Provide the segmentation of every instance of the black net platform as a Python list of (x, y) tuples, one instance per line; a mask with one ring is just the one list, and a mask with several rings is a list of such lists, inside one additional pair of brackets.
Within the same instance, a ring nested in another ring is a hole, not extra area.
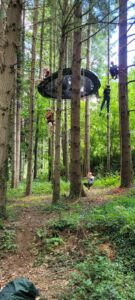
[[(81, 69), (81, 83), (80, 94), (81, 98), (84, 97), (94, 94), (97, 94), (101, 84), (97, 76), (97, 75), (90, 71), (85, 69)], [(44, 97), (57, 99), (57, 86), (58, 72), (56, 72), (42, 80), (38, 86), (38, 89), (39, 93)], [(71, 68), (64, 68), (63, 71), (62, 91), (62, 99), (72, 99), (72, 72)]]

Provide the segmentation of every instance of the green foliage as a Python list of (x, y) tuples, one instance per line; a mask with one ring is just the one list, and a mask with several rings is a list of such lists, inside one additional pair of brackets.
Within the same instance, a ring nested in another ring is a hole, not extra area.
[(107, 187), (111, 186), (109, 187), (113, 186), (116, 187), (114, 186), (119, 186), (120, 180), (120, 175), (119, 177), (118, 173), (114, 173), (116, 174), (111, 174), (113, 175), (109, 174), (109, 175), (104, 177), (98, 178), (95, 180), (94, 184), (95, 188), (96, 186), (99, 187)]
[[(42, 195), (46, 194), (47, 195), (52, 194), (52, 183), (47, 181), (46, 179), (42, 179), (41, 181), (40, 179), (38, 180), (33, 181), (32, 186), (32, 194), (35, 195)], [(9, 187), (8, 190), (8, 194), (7, 194), (9, 199), (18, 199), (23, 197), (25, 193), (26, 183), (24, 180), (19, 186), (17, 189), (13, 189)], [(67, 192), (69, 189), (69, 182), (68, 182), (61, 180), (61, 191), (63, 194)]]
[(64, 202), (60, 201), (58, 203), (49, 205), (48, 207), (45, 207), (41, 209), (43, 213), (44, 212), (49, 213), (55, 212), (59, 212), (69, 210), (69, 205), (63, 201)]
[(123, 259), (125, 265), (128, 265), (129, 268), (134, 270), (135, 269), (134, 265), (135, 261), (134, 249), (135, 241), (135, 206), (134, 195), (131, 195), (127, 197), (122, 197), (103, 206), (102, 207), (93, 209), (91, 213), (86, 213), (84, 218), (86, 226), (90, 231), (94, 233), (98, 233), (98, 238), (104, 241), (111, 241), (114, 245), (117, 250), (117, 255)]
[(12, 251), (16, 249), (15, 236), (16, 238), (15, 231), (10, 229), (5, 228), (1, 233), (0, 236), (0, 250), (9, 251), (9, 250)]
[(8, 187), (7, 196), (9, 199), (13, 199), (22, 198), (24, 196), (24, 192), (25, 184), (26, 183), (22, 182), (17, 189), (11, 188), (9, 187), (11, 186)]
[(63, 239), (59, 237), (51, 237), (46, 239), (46, 243), (47, 251), (50, 251), (54, 248), (60, 245), (63, 245), (64, 243)]
[(61, 218), (56, 221), (52, 222), (54, 223), (49, 226), (50, 228), (53, 232), (53, 234), (58, 233), (56, 232), (61, 232), (67, 229), (71, 230), (71, 231), (76, 229), (77, 228), (77, 224), (78, 224), (77, 220), (73, 219), (71, 216), (69, 219), (63, 218), (62, 220)]
[[(36, 250), (37, 248), (37, 257), (35, 262), (34, 265), (35, 266), (41, 265), (44, 261), (46, 254), (53, 252), (56, 247), (64, 244), (64, 242), (63, 238), (59, 237), (60, 236), (55, 237), (48, 233), (47, 232), (44, 228), (38, 228), (36, 232), (36, 239), (35, 244), (34, 246)], [(40, 247), (37, 246), (41, 245), (40, 246)], [(37, 241), (37, 245), (36, 243)]]
[(77, 272), (74, 273), (72, 279), (69, 284), (69, 291), (59, 299), (67, 300), (70, 299), (72, 294), (72, 299), (76, 300), (81, 299), (87, 300), (91, 299), (100, 300), (98, 299), (105, 300), (120, 300), (135, 299), (134, 278), (133, 274), (127, 272), (122, 264), (117, 262), (113, 263), (105, 256), (95, 255), (94, 257), (90, 257), (82, 263), (77, 266)]
[(37, 237), (41, 239), (43, 243), (46, 248), (46, 252), (47, 251), (53, 250), (51, 249), (53, 248), (64, 243), (62, 238), (58, 237), (48, 237), (46, 231), (45, 232), (44, 228), (39, 228), (36, 232)]

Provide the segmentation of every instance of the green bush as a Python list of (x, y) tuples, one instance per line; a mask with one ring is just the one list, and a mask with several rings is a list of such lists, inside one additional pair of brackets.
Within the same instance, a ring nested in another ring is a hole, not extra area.
[(0, 250), (7, 250), (5, 251), (9, 250), (11, 251), (16, 249), (15, 236), (16, 238), (15, 232), (14, 230), (8, 229), (5, 228), (1, 233), (0, 238)]
[(77, 271), (73, 275), (72, 279), (70, 281), (69, 286), (69, 290), (64, 295), (60, 297), (60, 299), (67, 300), (71, 299), (77, 300), (81, 299), (86, 300), (100, 300), (98, 299), (105, 300), (126, 300), (135, 299), (134, 277), (132, 273), (127, 273), (124, 266), (120, 263), (112, 263), (107, 257), (103, 256), (95, 255), (94, 257), (90, 257), (82, 263), (77, 266)]
[(102, 187), (119, 186), (120, 182), (120, 177), (118, 173), (114, 173), (116, 174), (108, 174), (108, 176), (103, 177), (95, 179), (94, 186), (97, 187)]
[[(48, 194), (46, 195), (52, 194), (52, 183), (44, 180), (40, 180), (36, 179), (38, 180), (34, 180), (32, 184), (32, 194), (35, 195), (43, 195)], [(21, 198), (25, 195), (26, 183), (24, 180), (19, 186), (17, 189), (13, 189), (9, 186), (7, 195), (9, 199), (17, 199)], [(61, 192), (62, 194), (68, 192), (69, 190), (69, 182), (67, 182), (63, 180), (61, 180)]]

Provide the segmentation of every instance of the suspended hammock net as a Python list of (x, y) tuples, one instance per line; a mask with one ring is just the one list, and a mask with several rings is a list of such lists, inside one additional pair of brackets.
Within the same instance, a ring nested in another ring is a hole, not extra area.
[[(84, 97), (94, 94), (97, 94), (101, 84), (96, 74), (90, 71), (85, 69), (81, 69), (81, 81), (80, 94), (81, 98)], [(44, 97), (57, 99), (57, 86), (58, 72), (56, 72), (49, 76), (47, 77), (42, 80), (38, 86), (38, 89), (39, 93)], [(63, 70), (62, 91), (62, 99), (72, 99), (72, 69), (70, 68), (66, 68), (64, 69)]]

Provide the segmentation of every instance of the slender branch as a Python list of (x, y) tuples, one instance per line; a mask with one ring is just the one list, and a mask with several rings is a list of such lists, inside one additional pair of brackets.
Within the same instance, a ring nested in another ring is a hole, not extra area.
[(117, 17), (118, 19), (117, 15), (114, 19), (109, 22), (106, 22), (108, 23), (104, 26), (103, 26), (94, 33), (87, 38), (81, 41), (81, 43), (85, 42), (86, 41), (90, 38), (91, 38), (101, 31), (101, 30), (105, 29), (108, 24), (113, 24), (113, 22)]
[(134, 40), (135, 42), (135, 38), (133, 39), (129, 42), (126, 44), (128, 45), (132, 43)]
[(131, 49), (133, 50), (129, 50), (126, 52), (134, 52), (135, 50), (135, 49)]
[[(117, 11), (118, 9), (119, 11), (119, 5), (118, 7), (108, 13), (104, 16), (102, 20), (109, 16), (109, 15), (113, 15), (111, 14)], [(91, 8), (85, 12), (82, 16), (82, 17), (89, 13), (89, 12), (91, 9)], [(135, 6), (135, 4), (133, 4), (127, 8), (127, 12), (128, 10), (129, 9)], [(134, 17), (130, 18), (127, 20), (133, 19), (135, 18), (132, 18)], [(94, 5), (95, 7), (95, 4)]]
[(58, 0), (59, 6), (61, 10), (62, 14), (64, 13), (61, 2), (62, 1)]
[(130, 109), (132, 110), (128, 110), (128, 113), (133, 112), (135, 111), (135, 109)]
[(134, 67), (135, 67), (135, 64), (134, 64), (127, 66), (127, 68)]
[[(94, 33), (87, 38), (81, 41), (82, 43), (86, 41), (88, 39), (94, 36), (106, 27), (106, 25), (104, 26), (103, 26)], [(107, 22), (107, 25), (110, 24), (115, 24), (113, 22), (119, 17), (118, 16), (114, 17), (110, 22)], [(135, 6), (135, 4), (134, 4), (130, 6), (127, 10), (132, 7)], [(107, 13), (106, 17), (108, 15)], [(118, 22), (117, 24), (119, 24)], [(103, 17), (103, 19), (104, 19), (104, 18)], [(103, 23), (104, 25), (104, 22)]]
[(78, 1), (79, 0), (76, 0), (71, 8), (71, 9), (68, 14), (64, 23), (65, 28), (69, 23), (72, 17), (73, 17), (75, 6), (78, 4), (78, 5), (82, 3), (82, 0), (79, 1), (79, 4)]
[[(107, 17), (108, 17), (109, 14), (113, 14), (111, 13), (114, 12), (114, 11), (119, 9), (119, 7), (118, 7), (112, 11), (108, 14), (108, 13), (103, 17), (101, 21), (99, 21), (92, 23), (87, 24), (89, 23), (86, 23), (81, 26), (77, 26), (79, 27), (69, 29), (67, 32), (64, 32), (67, 34), (73, 30), (83, 26), (83, 27), (90, 24), (98, 24), (99, 22), (99, 24), (103, 22), (103, 24), (104, 24), (103, 20)], [(87, 39), (83, 40), (82, 39), (82, 43), (86, 41), (93, 36), (99, 32), (107, 26), (102, 26), (104, 27), (101, 28), (95, 33), (91, 36), (90, 35)], [(119, 17), (117, 16), (113, 18), (110, 22), (106, 22), (107, 25), (109, 24), (113, 24), (113, 21), (117, 19)], [(135, 6), (135, 4), (133, 4), (127, 8), (127, 11), (131, 8)], [(116, 25), (120, 24), (118, 23), (114, 24)], [(71, 24), (70, 25), (70, 26), (74, 24), (73, 23)]]
[(135, 23), (134, 21), (129, 27), (127, 31), (128, 33), (129, 31)]
[(131, 34), (127, 36), (128, 38), (134, 36), (135, 36), (135, 32), (134, 34)]
[(135, 80), (131, 80), (127, 82), (127, 84), (135, 82)]
[[(82, 18), (83, 17), (90, 12), (95, 5), (95, 3), (93, 3), (93, 4), (86, 12), (82, 14)], [(98, 3), (98, 2), (97, 1), (97, 3)]]

